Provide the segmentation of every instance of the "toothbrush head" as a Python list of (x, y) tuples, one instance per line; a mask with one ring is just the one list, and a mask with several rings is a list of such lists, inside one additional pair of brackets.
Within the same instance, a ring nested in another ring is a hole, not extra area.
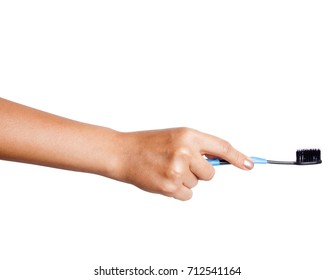
[(321, 156), (321, 150), (319, 149), (304, 149), (300, 150), (297, 150), (296, 153), (296, 160), (295, 164), (299, 165), (303, 165), (318, 164), (322, 163)]

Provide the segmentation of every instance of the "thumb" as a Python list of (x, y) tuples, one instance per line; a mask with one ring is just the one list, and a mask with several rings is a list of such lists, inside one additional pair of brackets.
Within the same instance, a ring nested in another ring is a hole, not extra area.
[(255, 166), (251, 159), (242, 153), (237, 150), (228, 142), (224, 140), (209, 134), (201, 133), (202, 134), (200, 138), (201, 153), (209, 155), (209, 157), (215, 157), (223, 159), (227, 161), (233, 165), (240, 168), (244, 170), (250, 170)]

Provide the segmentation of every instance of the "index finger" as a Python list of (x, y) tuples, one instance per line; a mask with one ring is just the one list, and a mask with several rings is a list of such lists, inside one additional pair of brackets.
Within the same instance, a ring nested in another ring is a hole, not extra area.
[(215, 157), (223, 159), (227, 161), (235, 166), (240, 168), (244, 170), (249, 170), (253, 168), (254, 164), (251, 159), (236, 149), (227, 141), (212, 135), (200, 132), (199, 141), (200, 149), (202, 154), (208, 154)]

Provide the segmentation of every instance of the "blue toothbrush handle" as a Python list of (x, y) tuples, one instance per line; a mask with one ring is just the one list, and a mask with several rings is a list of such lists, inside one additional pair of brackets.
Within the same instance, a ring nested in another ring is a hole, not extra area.
[[(215, 158), (210, 158), (206, 160), (211, 164), (211, 165), (216, 166), (228, 164), (230, 164), (230, 163), (224, 160), (219, 159)], [(250, 157), (254, 164), (266, 164), (268, 163), (266, 159), (257, 157)]]
[[(220, 159), (214, 158), (208, 158), (207, 161), (213, 166), (218, 166), (223, 164), (225, 163), (222, 163)], [(229, 164), (227, 161), (225, 164)]]
[(254, 164), (266, 164), (268, 163), (267, 159), (256, 157), (250, 157)]

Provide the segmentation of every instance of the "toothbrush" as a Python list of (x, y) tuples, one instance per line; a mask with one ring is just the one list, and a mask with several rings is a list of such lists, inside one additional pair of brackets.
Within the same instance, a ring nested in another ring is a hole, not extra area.
[[(296, 150), (296, 161), (284, 161), (268, 160), (263, 158), (255, 157), (250, 157), (254, 164), (273, 164), (294, 165), (305, 165), (318, 164), (322, 163), (321, 157), (321, 153), (320, 149), (304, 149), (300, 150)], [(210, 164), (214, 166), (230, 164), (230, 163), (222, 159), (214, 158), (207, 159), (207, 160)]]

